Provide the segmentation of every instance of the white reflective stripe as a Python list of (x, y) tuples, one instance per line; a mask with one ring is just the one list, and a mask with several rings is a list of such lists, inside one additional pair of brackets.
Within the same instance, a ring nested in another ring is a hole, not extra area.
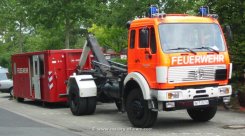
[(52, 73), (52, 71), (49, 71), (49, 75), (53, 74)]
[(48, 78), (49, 82), (52, 82), (53, 78), (53, 76), (52, 76)]
[(50, 91), (53, 87), (53, 83), (52, 82), (49, 86)]
[(230, 66), (229, 69), (229, 79), (231, 79), (232, 75), (232, 70), (233, 66), (231, 62), (229, 65)]
[(48, 76), (49, 85), (48, 83), (49, 86), (50, 91), (53, 87), (54, 86), (52, 82), (53, 80), (53, 78), (52, 71), (50, 71), (48, 72), (49, 78)]

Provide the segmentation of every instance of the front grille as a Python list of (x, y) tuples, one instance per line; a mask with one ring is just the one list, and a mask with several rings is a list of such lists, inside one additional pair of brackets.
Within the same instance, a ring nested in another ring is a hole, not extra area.
[(202, 65), (200, 66), (184, 66), (174, 67), (170, 67), (168, 73), (168, 83), (181, 83), (190, 82), (207, 81), (214, 81), (216, 76), (216, 71), (222, 69), (226, 69), (226, 65)]

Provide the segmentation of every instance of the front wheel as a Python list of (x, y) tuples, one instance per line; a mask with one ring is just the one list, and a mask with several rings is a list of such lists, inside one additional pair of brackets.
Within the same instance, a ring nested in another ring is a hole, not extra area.
[(153, 111), (150, 109), (148, 107), (147, 101), (145, 101), (142, 94), (140, 89), (132, 89), (127, 98), (126, 105), (127, 115), (130, 121), (133, 125), (133, 126), (143, 128), (147, 128), (153, 126), (157, 118), (158, 112), (154, 111)]
[(217, 106), (212, 106), (214, 107), (209, 106), (211, 107), (199, 108), (187, 109), (187, 111), (190, 117), (195, 121), (201, 122), (205, 122), (211, 120), (215, 115), (217, 110)]

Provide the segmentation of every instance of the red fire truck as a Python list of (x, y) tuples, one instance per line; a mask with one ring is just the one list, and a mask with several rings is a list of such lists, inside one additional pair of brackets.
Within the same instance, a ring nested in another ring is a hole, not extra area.
[[(170, 111), (182, 109), (186, 109), (190, 117), (195, 121), (203, 122), (208, 121), (214, 117), (216, 113), (219, 101), (229, 103), (232, 90), (231, 85), (228, 84), (232, 73), (232, 64), (230, 61), (225, 39), (221, 27), (218, 22), (217, 16), (203, 11), (208, 11), (208, 8), (200, 7), (200, 16), (194, 16), (183, 14), (172, 14), (156, 13), (157, 7), (151, 7), (149, 11), (156, 11), (148, 17), (134, 20), (128, 23), (128, 38), (127, 65), (120, 64), (106, 59), (101, 50), (95, 36), (89, 35), (87, 39), (88, 43), (84, 47), (79, 66), (83, 67), (89, 55), (90, 49), (95, 57), (91, 64), (95, 67), (88, 72), (83, 70), (69, 77), (67, 88), (68, 99), (71, 111), (75, 116), (94, 114), (96, 107), (96, 101), (100, 98), (104, 99), (106, 96), (114, 100), (117, 106), (120, 111), (126, 111), (129, 119), (133, 126), (144, 128), (153, 126), (158, 116), (158, 111)], [(227, 30), (227, 34), (232, 33)]]
[[(38, 100), (46, 102), (66, 102), (68, 98), (62, 97), (66, 92), (66, 81), (68, 78), (75, 70), (80, 58), (82, 50), (80, 49), (74, 49), (70, 50), (49, 50), (38, 52), (27, 53), (21, 54), (17, 54), (12, 56), (12, 66), (14, 86), (14, 95), (18, 101), (22, 101), (26, 98), (27, 99)], [(89, 62), (89, 58), (83, 69), (91, 69), (91, 66)]]

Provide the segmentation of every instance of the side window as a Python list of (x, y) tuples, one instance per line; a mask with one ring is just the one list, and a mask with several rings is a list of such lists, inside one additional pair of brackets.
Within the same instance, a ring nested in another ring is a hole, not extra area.
[(149, 29), (147, 28), (142, 28), (141, 30), (140, 28), (139, 37), (139, 48), (148, 48), (149, 46), (149, 42), (148, 44), (149, 36), (148, 38), (149, 33)]
[(156, 40), (154, 28), (150, 28), (150, 47), (152, 54), (155, 54), (156, 52)]
[(131, 30), (130, 37), (130, 47), (131, 49), (134, 48), (135, 44), (135, 33), (136, 31), (135, 30)]

